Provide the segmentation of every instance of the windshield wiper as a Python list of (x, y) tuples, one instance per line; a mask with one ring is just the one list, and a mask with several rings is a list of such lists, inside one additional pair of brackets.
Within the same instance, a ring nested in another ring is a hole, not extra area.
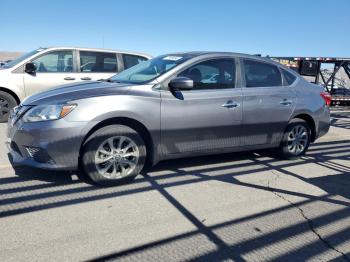
[(100, 79), (96, 81), (100, 81), (112, 83), (122, 83), (119, 81), (113, 80), (109, 78), (110, 79)]
[(113, 80), (109, 79), (100, 79), (96, 81), (110, 82), (115, 82)]

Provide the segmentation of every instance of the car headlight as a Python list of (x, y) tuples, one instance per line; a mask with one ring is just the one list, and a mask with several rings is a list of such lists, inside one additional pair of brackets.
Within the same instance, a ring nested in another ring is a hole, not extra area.
[(36, 122), (41, 121), (56, 120), (64, 117), (70, 113), (77, 105), (75, 104), (56, 104), (52, 105), (47, 105), (35, 106), (30, 109), (24, 114), (23, 119), (24, 122)]
[(21, 117), (25, 112), (31, 108), (31, 106), (26, 106), (18, 105), (20, 106), (16, 106), (11, 110), (10, 114), (11, 118)]

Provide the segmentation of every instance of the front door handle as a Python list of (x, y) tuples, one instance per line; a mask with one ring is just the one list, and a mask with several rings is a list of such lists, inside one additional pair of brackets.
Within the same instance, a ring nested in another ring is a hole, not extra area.
[(75, 80), (75, 78), (71, 77), (65, 77), (64, 80)]
[(81, 80), (91, 80), (91, 78), (89, 77), (81, 77)]
[(281, 105), (288, 106), (292, 104), (292, 101), (287, 99), (283, 99), (280, 103)]
[(231, 108), (235, 108), (239, 106), (239, 104), (234, 102), (235, 101), (230, 100), (228, 101), (224, 104), (223, 103), (222, 107)]

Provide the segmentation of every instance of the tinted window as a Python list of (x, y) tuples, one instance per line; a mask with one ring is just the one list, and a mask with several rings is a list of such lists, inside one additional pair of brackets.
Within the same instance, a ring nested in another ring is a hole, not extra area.
[(35, 64), (37, 69), (36, 72), (73, 72), (73, 56), (72, 51), (53, 51), (38, 58), (32, 61)]
[(285, 81), (284, 84), (285, 86), (290, 85), (296, 80), (296, 76), (289, 72), (283, 69), (282, 70), (284, 77)]
[(188, 77), (194, 81), (194, 89), (210, 89), (235, 88), (235, 64), (233, 59), (216, 59), (202, 62), (194, 65), (177, 75), (179, 76)]
[(93, 52), (87, 51), (80, 51), (80, 71), (83, 72), (116, 72), (118, 71), (116, 54), (114, 53)]
[(125, 69), (126, 69), (138, 64), (147, 60), (147, 58), (139, 56), (127, 54), (123, 54), (124, 65)]
[(265, 87), (278, 86), (282, 86), (282, 80), (281, 75), (279, 70), (276, 66), (269, 64), (251, 60), (244, 60), (244, 67), (245, 73), (246, 87)]

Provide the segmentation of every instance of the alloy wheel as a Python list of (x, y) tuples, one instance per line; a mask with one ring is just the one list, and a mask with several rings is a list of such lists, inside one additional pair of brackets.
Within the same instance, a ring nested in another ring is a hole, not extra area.
[(308, 144), (309, 139), (309, 135), (308, 131), (306, 127), (302, 125), (297, 125), (293, 127), (293, 128), (289, 133), (288, 135), (287, 146), (289, 152), (294, 155), (298, 155), (302, 153), (304, 151)]
[(8, 101), (5, 99), (0, 97), (0, 118), (1, 118), (9, 114), (10, 110), (10, 106)]
[(122, 136), (115, 136), (107, 139), (101, 143), (96, 152), (95, 157), (95, 165), (98, 172), (103, 176), (107, 178), (122, 178), (126, 177), (133, 172), (139, 160), (140, 155), (139, 150), (136, 144), (133, 140), (128, 137)]

